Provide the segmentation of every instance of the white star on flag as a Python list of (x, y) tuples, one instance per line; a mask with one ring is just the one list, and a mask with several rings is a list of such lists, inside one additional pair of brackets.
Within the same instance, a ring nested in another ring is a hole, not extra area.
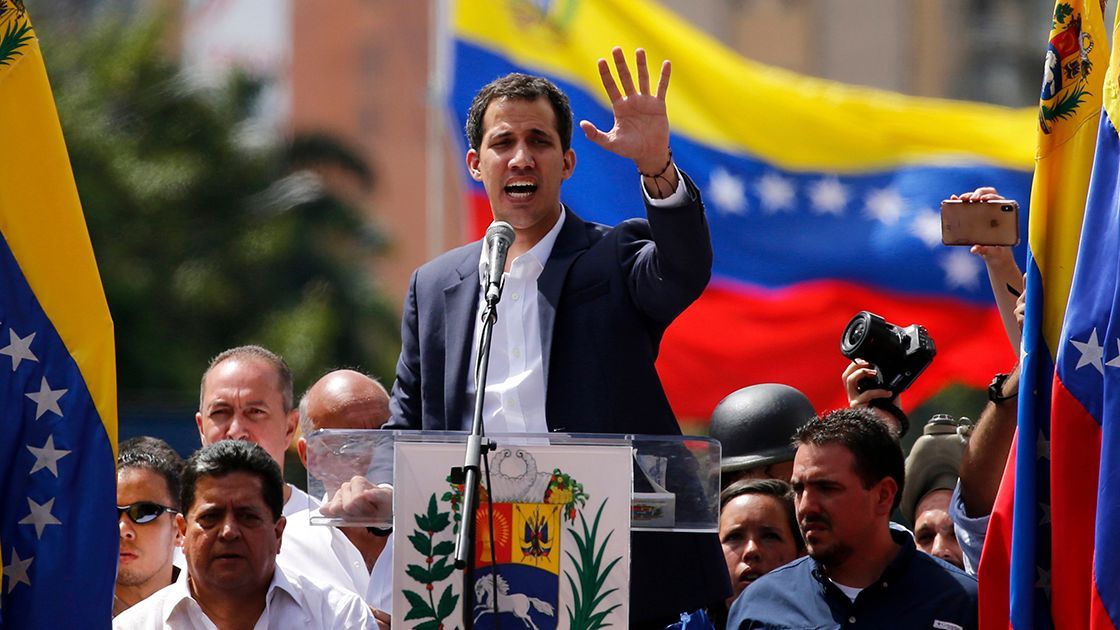
[(26, 337), (20, 338), (13, 329), (9, 329), (9, 336), (10, 342), (8, 346), (0, 349), (0, 354), (8, 355), (12, 361), (12, 371), (14, 372), (23, 360), (28, 360), (38, 362), (38, 358), (30, 351), (30, 345), (37, 333), (33, 332)]
[(776, 173), (767, 173), (755, 184), (764, 211), (771, 213), (786, 210), (792, 210), (795, 193), (794, 187), (791, 181)]
[(982, 265), (978, 257), (962, 249), (957, 249), (942, 257), (940, 264), (946, 275), (946, 284), (951, 289), (961, 288), (973, 290), (979, 288)]
[(48, 410), (62, 418), (62, 412), (58, 404), (59, 399), (68, 392), (68, 389), (51, 390), (49, 385), (45, 376), (41, 380), (41, 388), (39, 392), (35, 393), (26, 393), (25, 396), (37, 403), (36, 420), (42, 417)]
[(68, 454), (72, 451), (54, 448), (53, 435), (49, 435), (42, 449), (27, 445), (28, 450), (36, 457), (36, 461), (31, 469), (29, 474), (33, 474), (39, 470), (44, 469), (48, 469), (56, 477), (58, 478), (57, 461)]
[(1117, 341), (1118, 352), (1117, 356), (1105, 363), (1106, 366), (1113, 367), (1120, 367), (1120, 338), (1118, 338)]
[(1095, 368), (1103, 375), (1104, 373), (1102, 361), (1103, 357), (1103, 346), (1098, 341), (1097, 328), (1093, 328), (1088, 340), (1084, 342), (1075, 341), (1071, 336), (1070, 342), (1081, 354), (1075, 369), (1079, 369), (1086, 365), (1091, 365)]
[(894, 189), (887, 188), (873, 191), (867, 198), (865, 206), (865, 213), (871, 218), (879, 221), (886, 225), (894, 225), (901, 218), (904, 208), (904, 200)]
[(927, 247), (934, 248), (941, 244), (942, 240), (941, 235), (941, 221), (939, 213), (928, 208), (924, 208), (918, 211), (911, 224), (910, 230), (911, 234), (923, 241)]
[(740, 178), (732, 174), (725, 169), (721, 167), (713, 171), (709, 182), (710, 197), (714, 205), (724, 214), (740, 215), (745, 213), (747, 206), (744, 184)]
[(810, 187), (809, 195), (814, 213), (822, 215), (827, 214), (842, 216), (848, 200), (847, 188), (834, 176), (816, 181)]
[(18, 524), (29, 524), (35, 527), (37, 538), (41, 538), (43, 531), (47, 525), (61, 525), (61, 522), (50, 513), (56, 498), (52, 498), (43, 504), (38, 504), (32, 499), (28, 498), (28, 502), (30, 510), (30, 514), (18, 522)]
[(11, 562), (3, 567), (3, 576), (8, 578), (8, 585), (7, 592), (11, 593), (15, 586), (21, 582), (30, 586), (31, 582), (28, 576), (28, 569), (34, 559), (34, 556), (23, 559), (20, 558), (14, 546), (11, 551)]
[(1036, 442), (1036, 459), (1050, 459), (1050, 440), (1046, 439), (1043, 433), (1039, 430)]

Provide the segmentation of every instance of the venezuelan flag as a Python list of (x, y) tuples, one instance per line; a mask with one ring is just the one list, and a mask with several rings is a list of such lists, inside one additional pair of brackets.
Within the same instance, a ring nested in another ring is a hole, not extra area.
[[(1116, 211), (1117, 147), (1114, 114), (1116, 106), (1116, 64), (1108, 68), (1106, 32), (1098, 1), (1057, 1), (1046, 57), (1040, 106), (1037, 161), (1031, 199), (1024, 350), (1020, 389), (1018, 431), (990, 523), (980, 566), (980, 615), (982, 628), (1044, 628), (1112, 628), (1097, 613), (1109, 601), (1112, 619), (1119, 619), (1120, 585), (1116, 576), (1116, 536), (1093, 523), (1117, 504), (1115, 480), (1108, 481), (1100, 468), (1116, 468), (1102, 457), (1102, 423), (1109, 419), (1102, 385), (1115, 377), (1103, 361), (1108, 339), (1118, 334), (1107, 326), (1116, 296), (1116, 276), (1120, 246)], [(1102, 95), (1107, 103), (1105, 116), (1101, 116)], [(1098, 501), (1098, 491), (1114, 493)]]
[[(472, 95), (484, 84), (513, 70), (549, 76), (570, 96), (575, 116), (609, 129), (613, 117), (594, 64), (616, 44), (629, 51), (644, 46), (653, 65), (670, 58), (674, 65), (667, 101), (676, 162), (696, 180), (706, 201), (715, 254), (713, 281), (705, 294), (668, 329), (657, 365), (677, 417), (706, 420), (723, 395), (757, 382), (783, 382), (803, 390), (819, 408), (847, 405), (839, 375), (846, 362), (837, 349), (844, 326), (860, 310), (871, 310), (902, 326), (917, 322), (928, 328), (938, 347), (937, 359), (906, 395), (914, 405), (952, 381), (982, 386), (1013, 361), (980, 259), (961, 249), (940, 245), (939, 201), (952, 194), (992, 184), (1008, 197), (1025, 200), (1030, 186), (1032, 113), (984, 105), (916, 98), (808, 78), (750, 62), (715, 42), (654, 2), (593, 0), (505, 1), (461, 0), (454, 11), (454, 75), (450, 103), (463, 123)], [(612, 225), (643, 213), (634, 165), (587, 142), (577, 130), (572, 145), (578, 155), (576, 174), (565, 185), (561, 198), (584, 218)], [(469, 181), (477, 236), (491, 218), (481, 187)]]
[(0, 1), (0, 144), (5, 159), (0, 164), (0, 552), (4, 574), (0, 586), (0, 628), (106, 628), (110, 626), (119, 536), (116, 525), (114, 456), (117, 429), (113, 330), (63, 140), (36, 34), (24, 9)]

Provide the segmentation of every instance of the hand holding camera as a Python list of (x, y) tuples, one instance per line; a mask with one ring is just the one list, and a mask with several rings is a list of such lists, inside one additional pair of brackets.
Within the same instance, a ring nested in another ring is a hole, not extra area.
[(888, 323), (884, 318), (863, 310), (855, 316), (846, 327), (841, 340), (841, 353), (853, 361), (843, 373), (850, 406), (866, 406), (884, 410), (899, 423), (899, 435), (905, 435), (909, 425), (908, 419), (897, 403), (897, 397), (911, 385), (933, 360), (936, 350), (932, 339), (924, 328), (915, 324), (904, 328)]

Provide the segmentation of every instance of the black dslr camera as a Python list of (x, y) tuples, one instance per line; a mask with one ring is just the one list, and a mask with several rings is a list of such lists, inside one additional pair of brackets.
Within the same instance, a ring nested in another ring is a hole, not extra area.
[(875, 389), (888, 389), (895, 396), (906, 390), (931, 363), (936, 353), (934, 342), (924, 327), (914, 324), (904, 328), (889, 323), (881, 317), (867, 311), (861, 311), (848, 324), (841, 338), (841, 353), (849, 359), (863, 359), (872, 365), (877, 372), (876, 376), (863, 379), (856, 385), (860, 392)]

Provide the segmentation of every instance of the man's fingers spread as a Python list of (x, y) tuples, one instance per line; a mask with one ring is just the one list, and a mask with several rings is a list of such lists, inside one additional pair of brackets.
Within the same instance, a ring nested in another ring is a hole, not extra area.
[(666, 97), (669, 84), (669, 80), (671, 72), (671, 63), (666, 59), (661, 66), (661, 72), (656, 96), (660, 99), (664, 100)]
[(649, 75), (645, 50), (640, 48), (636, 50), (636, 67), (639, 81), (638, 86), (641, 94), (646, 95), (650, 94), (650, 90)]
[(616, 83), (611, 73), (608, 62), (604, 59), (600, 58), (597, 64), (603, 86), (608, 96), (612, 102), (620, 100), (621, 96)]
[(631, 96), (637, 93), (625, 58), (625, 55), (621, 48), (615, 47), (612, 51), (618, 77), (624, 92), (627, 96)]

